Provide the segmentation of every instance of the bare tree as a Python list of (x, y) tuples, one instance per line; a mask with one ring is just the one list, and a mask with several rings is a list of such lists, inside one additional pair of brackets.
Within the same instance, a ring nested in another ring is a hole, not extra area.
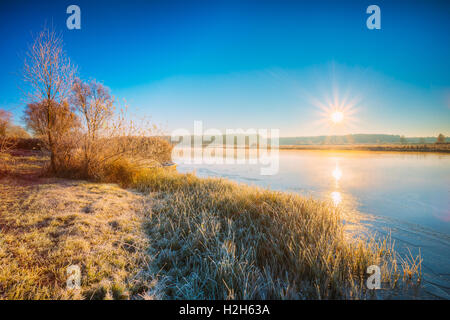
[(83, 169), (85, 175), (89, 175), (93, 164), (98, 162), (96, 158), (100, 155), (99, 148), (99, 142), (101, 138), (105, 138), (110, 128), (110, 123), (114, 114), (114, 99), (111, 95), (108, 88), (94, 80), (88, 82), (84, 82), (79, 79), (75, 79), (72, 89), (73, 94), (71, 101), (76, 110), (80, 115), (83, 133), (82, 141), (83, 161)]
[[(34, 122), (26, 124), (34, 130), (39, 128), (38, 132), (41, 136), (45, 136), (45, 144), (51, 156), (51, 168), (54, 173), (57, 169), (56, 164), (56, 155), (58, 151), (57, 141), (63, 141), (63, 137), (57, 137), (58, 134), (64, 134), (56, 120), (60, 119), (62, 114), (67, 115), (68, 108), (67, 103), (68, 98), (76, 71), (76, 69), (70, 62), (63, 48), (62, 38), (52, 29), (44, 28), (34, 39), (33, 44), (29, 47), (26, 59), (25, 60), (23, 74), (25, 82), (31, 86), (28, 96), (32, 109), (28, 109), (25, 118)], [(65, 127), (67, 123), (61, 126)], [(36, 119), (39, 115), (40, 119)]]

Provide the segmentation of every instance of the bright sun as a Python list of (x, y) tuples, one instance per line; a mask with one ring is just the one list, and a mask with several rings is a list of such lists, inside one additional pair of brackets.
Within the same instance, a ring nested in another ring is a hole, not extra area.
[(358, 122), (355, 116), (361, 97), (357, 96), (355, 97), (351, 97), (348, 92), (340, 98), (339, 93), (337, 88), (333, 88), (332, 92), (324, 95), (322, 98), (318, 98), (310, 97), (310, 104), (318, 108), (319, 109), (317, 113), (318, 118), (315, 124), (329, 130), (329, 134), (333, 134), (342, 133), (340, 134), (348, 133), (348, 130), (356, 130)]
[(340, 111), (336, 111), (331, 114), (331, 120), (335, 123), (339, 123), (343, 120), (344, 116), (342, 112)]

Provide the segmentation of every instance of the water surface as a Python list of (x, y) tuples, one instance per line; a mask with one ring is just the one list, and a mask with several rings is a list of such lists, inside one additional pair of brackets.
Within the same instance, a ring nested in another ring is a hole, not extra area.
[(411, 251), (412, 255), (420, 254), (423, 260), (422, 267), (425, 279), (424, 286), (430, 295), (446, 298), (450, 298), (450, 204), (449, 200), (450, 164), (450, 155), (430, 153), (346, 151), (279, 150), (279, 169), (277, 175), (261, 176), (261, 164), (240, 164), (185, 164), (183, 157), (174, 159), (180, 172), (195, 172), (200, 177), (222, 177), (246, 184), (267, 187), (271, 189), (298, 193), (303, 195), (325, 200), (348, 211), (357, 210), (363, 217), (361, 223), (368, 227), (371, 233), (382, 236), (390, 235), (395, 242), (397, 251), (405, 255)]

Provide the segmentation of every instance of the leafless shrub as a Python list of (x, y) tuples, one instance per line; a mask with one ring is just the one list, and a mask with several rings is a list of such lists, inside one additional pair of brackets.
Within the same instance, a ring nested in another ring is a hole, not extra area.
[(8, 138), (17, 139), (29, 139), (30, 137), (29, 133), (22, 127), (17, 125), (16, 125), (11, 124), (7, 126), (6, 131), (6, 135)]
[(100, 180), (108, 182), (115, 182), (125, 186), (129, 186), (136, 182), (136, 180), (146, 168), (155, 167), (159, 167), (163, 164), (171, 161), (171, 157), (172, 145), (166, 140), (160, 137), (128, 136), (130, 137), (120, 137), (109, 140), (110, 149), (103, 154), (109, 154), (111, 158), (103, 160), (101, 168), (98, 172)]
[[(11, 113), (2, 109), (0, 109), (0, 155), (6, 153), (16, 146), (16, 139), (11, 139), (10, 132), (10, 128), (16, 126), (12, 126), (11, 119)], [(5, 168), (7, 167), (3, 166), (5, 170)]]
[(105, 135), (95, 143), (100, 146), (95, 153), (94, 160), (90, 162), (91, 168), (91, 177), (99, 180), (111, 182), (117, 182), (123, 185), (128, 185), (133, 181), (134, 177), (142, 168), (159, 167), (171, 160), (172, 145), (166, 140), (160, 137), (152, 135), (150, 126), (138, 126), (125, 115), (127, 111), (121, 110), (115, 118), (111, 119), (107, 130), (105, 130)]
[(129, 184), (135, 171), (144, 166), (159, 166), (163, 162), (170, 161), (171, 146), (168, 142), (153, 136), (158, 128), (143, 120), (139, 125), (131, 120), (126, 107), (116, 110), (114, 98), (110, 93), (109, 89), (102, 84), (94, 80), (87, 82), (77, 79), (73, 83), (71, 102), (80, 119), (81, 125), (81, 136), (78, 153), (73, 157), (79, 161), (80, 173), (84, 177)]
[(34, 135), (41, 140), (43, 145), (46, 150), (50, 151), (51, 169), (54, 173), (64, 170), (67, 166), (76, 141), (77, 131), (79, 121), (75, 114), (71, 110), (67, 102), (59, 104), (54, 101), (43, 101), (41, 102), (28, 104), (25, 112), (24, 119), (29, 129), (33, 131)]
[(7, 127), (10, 123), (11, 113), (8, 112), (2, 109), (0, 109), (0, 153), (5, 152), (7, 148), (7, 144), (6, 131)]
[(6, 130), (8, 125), (9, 125), (11, 117), (11, 113), (2, 109), (0, 109), (0, 136), (6, 136)]
[(11, 148), (11, 144), (6, 135), (6, 130), (10, 122), (11, 117), (11, 113), (8, 112), (0, 108), (0, 177), (7, 173), (9, 171), (8, 158), (9, 158), (6, 152)]
[(103, 150), (101, 144), (108, 134), (108, 127), (114, 114), (114, 99), (110, 94), (109, 89), (94, 80), (88, 82), (84, 82), (77, 78), (73, 83), (71, 101), (76, 111), (79, 115), (81, 120), (81, 131), (82, 129), (81, 145), (82, 160), (81, 166), (83, 175), (88, 176), (92, 176), (93, 170), (98, 166), (102, 156)]

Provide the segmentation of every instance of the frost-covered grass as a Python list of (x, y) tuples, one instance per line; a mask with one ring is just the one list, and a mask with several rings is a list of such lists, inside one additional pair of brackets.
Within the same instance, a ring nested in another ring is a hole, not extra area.
[[(9, 170), (7, 175), (0, 178), (0, 299), (274, 299), (352, 299), (371, 297), (365, 286), (367, 266), (375, 264), (381, 267), (383, 286), (393, 288), (405, 280), (416, 283), (420, 274), (420, 262), (396, 261), (396, 256), (389, 243), (349, 237), (342, 220), (342, 212), (331, 204), (295, 195), (242, 185), (219, 179), (202, 179), (190, 174), (182, 174), (162, 168), (149, 169), (131, 168), (129, 163), (117, 169), (117, 183), (126, 184), (134, 190), (125, 190), (117, 185), (43, 177), (38, 175), (44, 158), (34, 157), (7, 158)], [(71, 264), (81, 267), (81, 290), (71, 290), (66, 287), (67, 269)]]
[(148, 170), (140, 174), (135, 181), (135, 187), (140, 191), (149, 194), (149, 204), (147, 230), (149, 236), (151, 261), (147, 273), (152, 275), (154, 281), (144, 297), (162, 299), (331, 299), (371, 297), (365, 288), (366, 270), (369, 265), (379, 265), (382, 271), (384, 286), (394, 287), (401, 276), (396, 269), (395, 255), (388, 243), (354, 239), (350, 240), (345, 233), (340, 211), (330, 204), (299, 196), (242, 185), (219, 179), (202, 179), (190, 174), (186, 175), (164, 170)]
[[(133, 278), (146, 259), (145, 250), (148, 241), (142, 228), (144, 218), (141, 214), (141, 197), (115, 185), (90, 183), (86, 182), (51, 178), (47, 179), (21, 180), (17, 177), (0, 179), (0, 299), (125, 299), (134, 295), (140, 286), (139, 279)], [(81, 270), (81, 290), (72, 290), (67, 288), (67, 268), (71, 265), (78, 265)]]

